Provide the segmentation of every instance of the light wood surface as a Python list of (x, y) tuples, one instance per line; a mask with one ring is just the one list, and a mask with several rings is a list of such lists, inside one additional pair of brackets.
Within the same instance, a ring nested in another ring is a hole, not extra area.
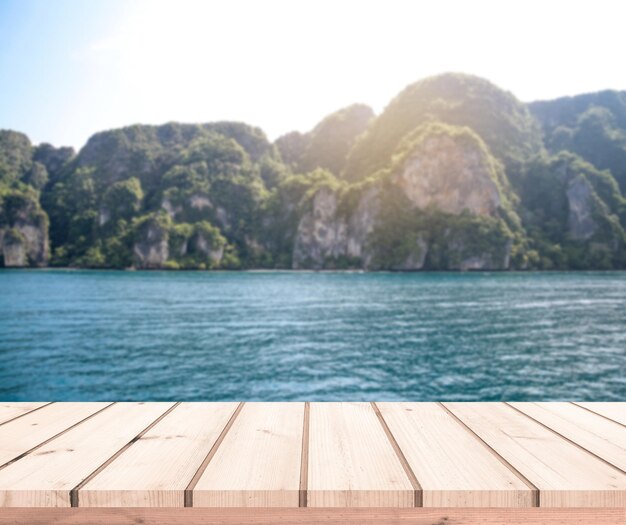
[(376, 403), (423, 490), (423, 507), (531, 507), (535, 502), (535, 490), (518, 477), (489, 450), (455, 420), (440, 406), (434, 403)]
[(576, 404), (587, 409), (626, 426), (626, 402), (617, 402), (610, 403), (596, 402), (596, 403), (580, 402), (576, 403)]
[(309, 507), (365, 507), (409, 507), (415, 504), (415, 490), (370, 403), (312, 403), (310, 411), (309, 458), (307, 497)]
[(84, 480), (172, 406), (172, 403), (119, 403), (109, 407), (39, 448), (35, 452), (0, 470), (0, 506), (9, 507), (23, 507), (70, 506), (70, 491)]
[(243, 407), (211, 461), (193, 489), (193, 507), (298, 507), (304, 412), (304, 403), (248, 403)]
[(47, 508), (43, 509), (4, 509), (0, 516), (0, 525), (315, 525), (319, 524), (332, 525), (624, 525), (626, 521), (625, 509), (609, 508), (577, 509), (514, 508), (508, 509), (484, 508), (446, 508), (442, 509), (426, 508), (169, 508), (75, 508), (69, 509)]
[(598, 459), (585, 450), (565, 440), (511, 407), (503, 404), (469, 403), (443, 403), (446, 407), (501, 457), (515, 468), (540, 490), (540, 506), (545, 507), (626, 507), (626, 474)]
[(99, 411), (108, 407), (111, 403), (82, 403), (78, 404), (52, 404), (4, 424), (0, 428), (0, 466), (4, 465), (43, 443)]
[[(467, 516), (483, 517), (475, 523), (508, 523), (503, 516), (517, 516), (528, 524), (537, 516), (550, 517), (546, 523), (601, 523), (604, 515), (578, 509), (626, 508), (625, 438), (626, 426), (618, 423), (624, 404), (528, 403), (64, 403), (20, 405), (5, 402), (0, 411), (15, 416), (0, 425), (0, 521), (16, 505), (33, 509), (13, 516), (30, 516), (32, 524), (45, 515), (54, 523), (71, 523), (79, 517), (69, 505), (93, 512), (94, 524), (108, 516), (112, 523), (140, 523), (143, 518), (134, 508), (151, 509), (144, 522), (162, 517), (176, 524), (184, 514), (199, 522), (258, 523), (274, 518), (276, 523), (289, 523), (288, 516), (301, 523), (338, 522), (345, 517), (347, 523), (467, 523)], [(65, 507), (65, 513), (54, 514), (53, 506)], [(193, 507), (200, 513), (175, 514)], [(401, 513), (410, 507), (422, 513)]]
[(48, 403), (39, 402), (41, 403), (35, 403), (24, 402), (20, 403), (0, 403), (0, 424), (4, 423), (20, 416), (44, 406)]
[(511, 403), (512, 406), (564, 437), (622, 470), (626, 473), (626, 427), (590, 412), (570, 403)]
[(208, 454), (237, 407), (238, 403), (183, 403), (174, 409), (106, 467), (78, 490), (78, 505), (83, 506), (142, 507), (184, 506), (184, 491)]

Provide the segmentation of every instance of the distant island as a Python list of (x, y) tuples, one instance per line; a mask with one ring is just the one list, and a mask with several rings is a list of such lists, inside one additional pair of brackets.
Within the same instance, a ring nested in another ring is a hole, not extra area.
[(0, 130), (0, 266), (165, 269), (255, 269), (480, 270), (625, 269), (626, 261), (626, 92), (607, 91), (526, 104), (484, 79), (462, 74), (444, 74), (409, 85), (377, 117), (369, 107), (356, 104), (327, 116), (308, 133), (291, 132), (270, 143), (261, 129), (241, 123), (138, 125), (94, 134), (80, 151), (43, 144), (34, 146), (22, 132)]

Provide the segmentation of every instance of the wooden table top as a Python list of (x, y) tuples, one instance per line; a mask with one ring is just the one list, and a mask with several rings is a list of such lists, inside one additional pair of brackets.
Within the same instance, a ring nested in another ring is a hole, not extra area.
[(0, 403), (0, 507), (259, 507), (430, 508), (626, 507), (626, 403), (365, 403), (170, 403)]

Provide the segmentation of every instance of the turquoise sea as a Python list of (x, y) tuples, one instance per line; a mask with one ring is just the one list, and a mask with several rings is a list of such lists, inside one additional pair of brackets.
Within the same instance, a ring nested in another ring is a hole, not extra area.
[(0, 270), (0, 400), (534, 400), (626, 400), (626, 273), (338, 273), (274, 272), (131, 272), (52, 270)]

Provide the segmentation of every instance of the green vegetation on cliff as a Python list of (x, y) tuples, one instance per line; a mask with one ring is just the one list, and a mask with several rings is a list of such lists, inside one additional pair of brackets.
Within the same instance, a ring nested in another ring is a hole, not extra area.
[(73, 150), (66, 148), (56, 149), (46, 143), (35, 148), (25, 134), (7, 130), (0, 130), (0, 266), (45, 266), (49, 259), (49, 217), (40, 205), (41, 192), (60, 166), (73, 155)]
[(603, 91), (598, 93), (562, 98), (551, 101), (537, 102), (530, 104), (530, 109), (541, 123), (544, 131), (546, 145), (549, 150), (556, 153), (563, 150), (574, 152), (601, 170), (609, 170), (620, 186), (622, 192), (626, 192), (626, 92)]
[(336, 175), (342, 174), (348, 155), (356, 140), (365, 130), (374, 117), (373, 109), (361, 104), (356, 104), (340, 110), (326, 117), (312, 130), (308, 133), (304, 134), (293, 132), (277, 139), (276, 143), (284, 161), (294, 170), (300, 172), (308, 172), (318, 168), (325, 169)]
[[(417, 266), (426, 269), (469, 269), (487, 267), (495, 269), (508, 268), (511, 250), (514, 243), (516, 251), (524, 248), (524, 236), (520, 221), (512, 204), (515, 198), (506, 179), (501, 164), (495, 159), (482, 139), (472, 129), (430, 121), (410, 132), (400, 143), (392, 156), (391, 167), (372, 177), (385, 182), (380, 218), (369, 240), (374, 255), (372, 266), (379, 269), (411, 269)], [(417, 182), (420, 186), (416, 188), (406, 187)]]
[(160, 126), (137, 125), (95, 134), (79, 152), (43, 144), (34, 147), (22, 133), (0, 130), (0, 266), (69, 266), (107, 268), (224, 269), (255, 268), (353, 268), (401, 270), (538, 269), (626, 269), (626, 94), (610, 91), (526, 105), (486, 80), (467, 75), (445, 74), (408, 85), (377, 118), (368, 106), (352, 105), (326, 117), (308, 133), (292, 132), (271, 143), (259, 128), (231, 121), (197, 125), (170, 123)]
[[(53, 219), (51, 238), (54, 250), (52, 264), (77, 264), (82, 266), (195, 268), (238, 267), (240, 255), (252, 261), (248, 241), (258, 224), (258, 214), (267, 189), (261, 174), (267, 175), (278, 158), (274, 148), (256, 128), (234, 123), (218, 123), (209, 125), (192, 125), (136, 126), (95, 135), (49, 188), (43, 202)], [(272, 176), (277, 183), (282, 173), (274, 167)], [(227, 244), (220, 231), (229, 236)]]
[(385, 166), (401, 140), (418, 126), (430, 120), (434, 120), (453, 125), (469, 127), (477, 133), (489, 147), (494, 155), (509, 167), (515, 168), (529, 156), (540, 151), (542, 147), (540, 129), (526, 107), (511, 94), (500, 89), (486, 80), (464, 74), (445, 74), (425, 79), (409, 86), (393, 99), (382, 114), (375, 119), (365, 134), (361, 136), (349, 155), (344, 175), (348, 180), (359, 180)]

